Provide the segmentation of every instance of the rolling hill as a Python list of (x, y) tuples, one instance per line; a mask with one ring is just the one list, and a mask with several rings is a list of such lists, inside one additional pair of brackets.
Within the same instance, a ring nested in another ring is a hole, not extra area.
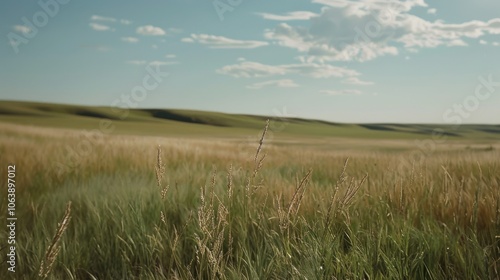
[(0, 101), (0, 122), (35, 126), (76, 129), (99, 129), (100, 125), (104, 120), (114, 128), (112, 133), (121, 134), (170, 136), (181, 136), (185, 135), (215, 137), (238, 137), (242, 135), (255, 132), (262, 129), (267, 118), (271, 119), (271, 130), (284, 136), (303, 137), (339, 137), (385, 139), (397, 139), (430, 138), (437, 129), (449, 139), (464, 139), (492, 141), (500, 141), (500, 125), (464, 125), (460, 126), (421, 124), (397, 124), (393, 123), (377, 124), (348, 124), (296, 118), (283, 118), (199, 111), (168, 109), (120, 109), (105, 107), (98, 107), (28, 102), (6, 101)]

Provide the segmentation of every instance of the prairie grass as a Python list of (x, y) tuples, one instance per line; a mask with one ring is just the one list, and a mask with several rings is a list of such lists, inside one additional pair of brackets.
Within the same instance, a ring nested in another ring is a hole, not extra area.
[(39, 272), (38, 276), (44, 279), (47, 278), (50, 272), (60, 250), (59, 243), (63, 235), (69, 224), (71, 217), (71, 200), (66, 207), (66, 211), (63, 218), (59, 224), (56, 232), (53, 238), (51, 243), (47, 249), (45, 256), (41, 263)]
[[(65, 233), (57, 238), (58, 253), (46, 276), (50, 279), (500, 279), (500, 154), (498, 150), (447, 149), (443, 147), (420, 162), (409, 161), (413, 146), (398, 142), (404, 149), (390, 152), (377, 148), (370, 151), (350, 149), (347, 142), (329, 147), (303, 144), (299, 147), (280, 144), (279, 140), (266, 142), (266, 129), (252, 145), (241, 145), (237, 139), (203, 139), (115, 136), (110, 135), (93, 143), (86, 152), (65, 147), (78, 147), (82, 135), (75, 131), (52, 129), (36, 129), (13, 125), (0, 125), (0, 154), (3, 162), (16, 164), (17, 255), (16, 275), (9, 274), (4, 260), (0, 266), (0, 279), (37, 279), (42, 263), (46, 264), (48, 248), (54, 244), (55, 225), (64, 215), (65, 204), (71, 200), (71, 224), (65, 224)], [(6, 174), (6, 163), (0, 166), (0, 174)], [(1, 199), (1, 209), (6, 209), (6, 199)], [(5, 231), (0, 231), (0, 240), (6, 240)]]

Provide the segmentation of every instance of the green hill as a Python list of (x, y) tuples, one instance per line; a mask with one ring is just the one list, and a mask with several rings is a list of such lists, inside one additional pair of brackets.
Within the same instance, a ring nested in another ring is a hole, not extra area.
[(271, 119), (271, 130), (284, 136), (303, 137), (336, 137), (390, 139), (430, 138), (437, 128), (450, 139), (469, 139), (491, 141), (496, 141), (500, 139), (500, 125), (464, 125), (457, 127), (448, 125), (410, 124), (347, 124), (305, 119), (258, 116), (187, 110), (159, 109), (133, 109), (129, 110), (106, 107), (97, 107), (28, 102), (0, 101), (0, 122), (47, 127), (78, 129), (98, 129), (101, 122), (106, 119), (114, 128), (113, 133), (122, 134), (171, 136), (181, 136), (185, 135), (215, 137), (239, 137), (262, 129), (267, 118)]

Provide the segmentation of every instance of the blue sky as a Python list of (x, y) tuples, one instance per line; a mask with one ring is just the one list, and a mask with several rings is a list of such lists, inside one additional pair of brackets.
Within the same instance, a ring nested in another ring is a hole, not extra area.
[(158, 85), (147, 91), (147, 96), (134, 104), (143, 108), (177, 108), (268, 115), (283, 115), (343, 122), (465, 123), (500, 123), (500, 2), (488, 0), (471, 1), (379, 0), (278, 0), (266, 1), (244, 0), (86, 1), (64, 0), (16, 1), (3, 1), (0, 11), (0, 28), (3, 38), (0, 48), (0, 99), (110, 106), (139, 86), (152, 68), (170, 73)]

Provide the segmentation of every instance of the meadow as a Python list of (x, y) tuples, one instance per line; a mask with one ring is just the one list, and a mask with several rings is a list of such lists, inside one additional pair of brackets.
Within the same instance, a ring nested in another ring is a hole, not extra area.
[[(76, 114), (74, 109), (35, 111), (34, 105), (4, 104), (0, 107), (0, 146), (2, 192), (6, 194), (7, 164), (16, 164), (16, 236), (17, 264), (15, 273), (7, 272), (6, 253), (7, 231), (0, 232), (2, 258), (0, 279), (359, 279), (500, 279), (500, 151), (498, 126), (463, 126), (460, 134), (434, 146), (417, 159), (414, 139), (427, 140), (430, 134), (412, 132), (416, 129), (427, 131), (431, 126), (412, 126), (380, 125), (375, 128), (346, 125), (335, 125), (295, 119), (279, 120), (285, 126), (266, 126), (265, 118), (244, 116), (200, 115), (188, 122), (175, 114), (176, 119), (139, 124), (150, 117), (143, 112), (133, 112), (127, 122), (115, 119), (116, 131), (94, 138), (88, 146), (83, 144), (87, 136), (83, 130), (98, 127), (97, 120), (105, 117), (113, 119), (104, 109), (86, 109), (85, 114)], [(0, 218), (6, 222), (7, 199), (2, 193)]]

